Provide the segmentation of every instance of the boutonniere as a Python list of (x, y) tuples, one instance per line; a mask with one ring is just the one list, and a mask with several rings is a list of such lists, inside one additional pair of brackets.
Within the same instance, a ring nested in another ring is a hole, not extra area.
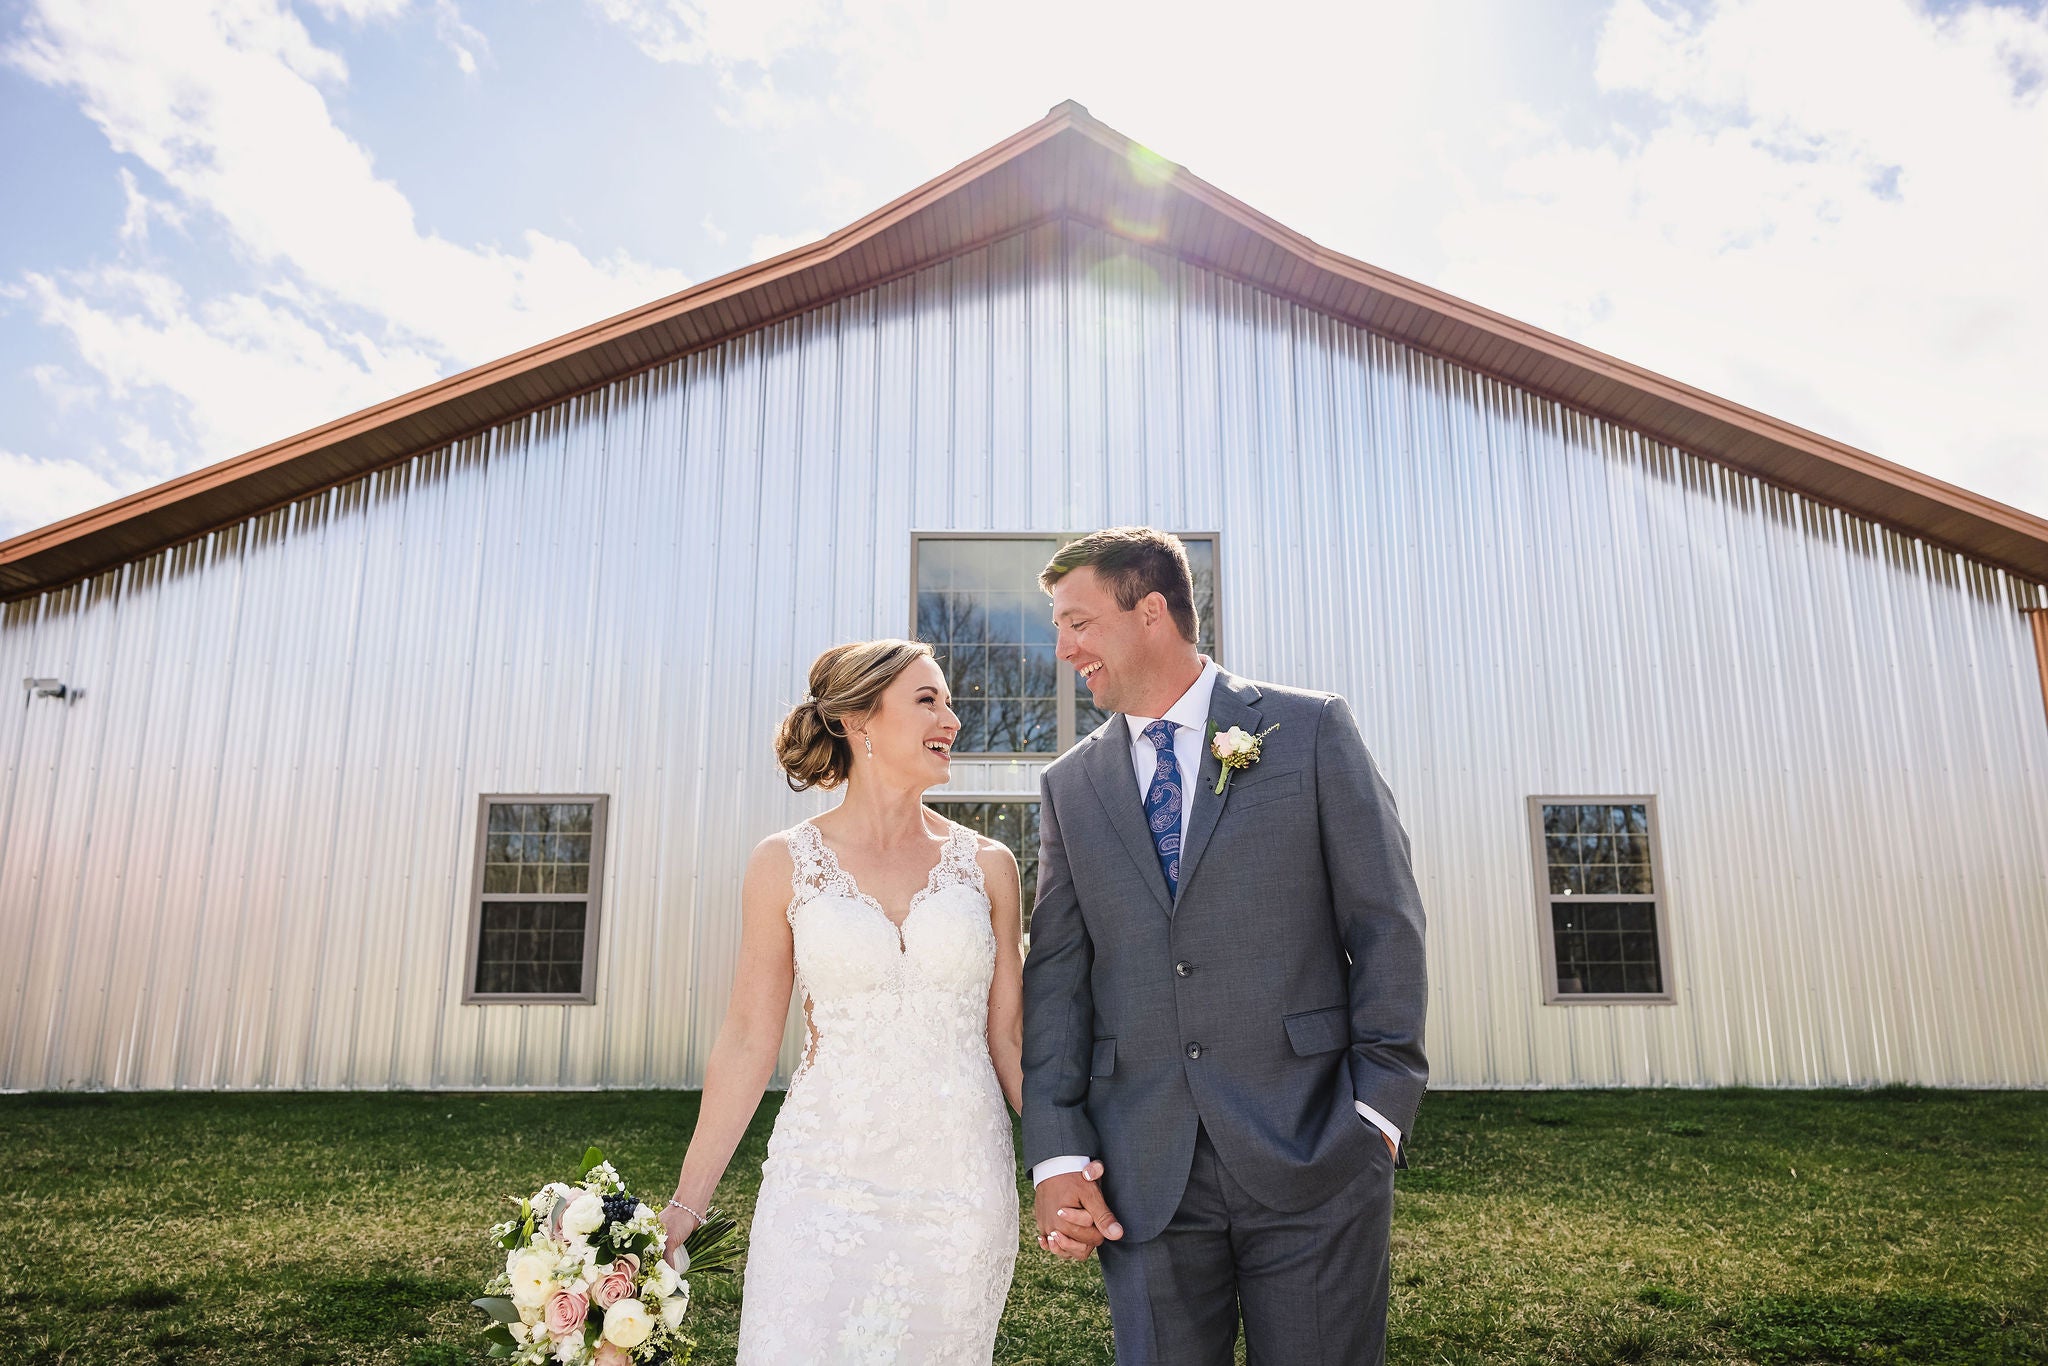
[(1213, 790), (1214, 795), (1222, 795), (1233, 773), (1259, 761), (1263, 739), (1278, 728), (1278, 724), (1254, 735), (1236, 726), (1220, 732), (1212, 719), (1208, 727), (1210, 749), (1222, 766), (1222, 771)]

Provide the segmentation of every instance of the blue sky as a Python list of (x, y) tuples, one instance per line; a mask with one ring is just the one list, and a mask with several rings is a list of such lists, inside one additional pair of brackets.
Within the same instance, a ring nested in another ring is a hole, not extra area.
[(0, 12), (0, 536), (21, 532), (303, 429), (799, 243), (844, 224), (1075, 97), (1106, 121), (1322, 243), (2045, 516), (2048, 512), (2048, 17), (2040, 4), (1913, 3), (1908, 0), (1472, 0), (1409, 4), (1138, 5), (1052, 0), (1025, 9), (912, 0), (15, 0)]

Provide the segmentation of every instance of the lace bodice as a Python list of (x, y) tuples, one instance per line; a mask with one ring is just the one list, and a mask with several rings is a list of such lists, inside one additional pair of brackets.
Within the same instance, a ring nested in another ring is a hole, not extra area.
[(987, 1048), (987, 1015), (996, 944), (973, 831), (954, 825), (932, 870), (899, 924), (843, 870), (815, 825), (805, 820), (786, 834), (794, 867), (788, 915), (808, 1040), (771, 1138), (749, 1256), (741, 1329), (740, 1362), (988, 1363), (1018, 1244), (1016, 1178), (1008, 1113)]
[(943, 1041), (949, 1048), (985, 1038), (987, 993), (996, 949), (973, 831), (954, 826), (924, 887), (913, 896), (902, 923), (894, 922), (876, 899), (861, 891), (811, 821), (794, 826), (787, 837), (794, 865), (788, 914), (795, 944), (796, 975), (810, 1034), (805, 1058), (790, 1086), (793, 1092), (829, 1037), (844, 1031), (864, 1033), (896, 1027), (904, 1047)]

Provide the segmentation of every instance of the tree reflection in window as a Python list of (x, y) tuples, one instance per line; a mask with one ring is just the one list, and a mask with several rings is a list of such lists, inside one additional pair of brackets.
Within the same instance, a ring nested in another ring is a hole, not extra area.
[(1058, 751), (1058, 668), (1047, 599), (1037, 586), (1037, 574), (1059, 546), (1057, 538), (968, 540), (932, 538), (921, 541), (918, 550), (917, 636), (932, 645), (947, 676), (962, 729), (954, 747), (960, 753), (1050, 754)]

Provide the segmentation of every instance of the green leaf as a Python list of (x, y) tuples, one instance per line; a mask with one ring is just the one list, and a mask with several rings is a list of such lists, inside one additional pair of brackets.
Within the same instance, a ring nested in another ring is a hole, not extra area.
[(488, 1314), (498, 1324), (508, 1324), (520, 1321), (520, 1315), (517, 1308), (509, 1298), (499, 1297), (474, 1299), (471, 1303)]
[(593, 1145), (586, 1149), (577, 1178), (579, 1182), (586, 1178), (591, 1170), (605, 1161), (604, 1157), (600, 1149)]
[(495, 1323), (485, 1330), (482, 1335), (485, 1341), (511, 1348), (519, 1346), (506, 1323)]

